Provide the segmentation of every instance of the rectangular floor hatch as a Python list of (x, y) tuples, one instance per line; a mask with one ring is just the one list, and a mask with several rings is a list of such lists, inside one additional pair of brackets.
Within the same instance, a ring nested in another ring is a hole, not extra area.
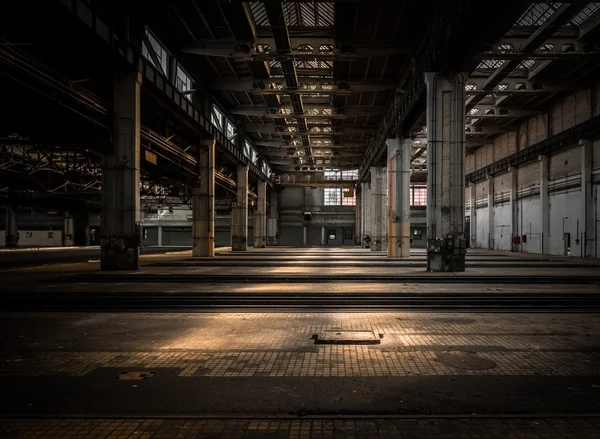
[(380, 344), (380, 337), (371, 330), (327, 330), (319, 333), (314, 336), (315, 344)]

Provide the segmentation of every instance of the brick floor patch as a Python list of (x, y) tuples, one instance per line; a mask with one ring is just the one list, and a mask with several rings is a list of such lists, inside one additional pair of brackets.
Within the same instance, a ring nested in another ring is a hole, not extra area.
[(141, 372), (134, 371), (130, 372), (124, 372), (118, 375), (116, 379), (123, 380), (143, 380), (148, 379), (155, 375), (155, 372)]
[(495, 362), (488, 358), (484, 358), (469, 352), (448, 352), (446, 353), (438, 354), (438, 360), (447, 365), (455, 368), (471, 370), (481, 370), (490, 369), (495, 366)]
[(0, 435), (11, 439), (56, 438), (103, 438), (126, 439), (206, 438), (217, 439), (232, 438), (251, 439), (260, 437), (298, 439), (311, 437), (344, 439), (381, 438), (393, 438), (416, 439), (440, 437), (456, 439), (504, 439), (511, 438), (534, 439), (600, 439), (600, 420), (594, 417), (584, 418), (515, 419), (511, 418), (471, 419), (381, 419), (359, 420), (355, 419), (333, 420), (289, 420), (267, 419), (246, 420), (190, 419), (173, 420), (169, 419), (0, 419)]
[(338, 344), (342, 345), (349, 344), (380, 344), (381, 340), (372, 330), (326, 330), (314, 335), (315, 344)]

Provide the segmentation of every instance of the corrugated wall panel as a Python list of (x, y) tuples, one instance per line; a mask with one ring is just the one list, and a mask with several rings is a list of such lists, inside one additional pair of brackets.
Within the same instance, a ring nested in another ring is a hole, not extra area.
[(549, 178), (554, 179), (576, 174), (581, 172), (581, 148), (577, 146), (551, 155), (550, 160)]
[(540, 163), (536, 161), (526, 165), (519, 166), (517, 179), (519, 188), (525, 187), (534, 184), (539, 184), (540, 174)]
[(597, 139), (593, 141), (593, 168), (596, 169), (600, 169), (600, 139)]
[(486, 180), (482, 180), (476, 183), (476, 200), (485, 199), (487, 199), (488, 193), (489, 182)]
[(507, 156), (509, 156), (517, 152), (518, 134), (517, 132), (510, 132), (506, 134), (508, 134), (507, 141)]
[(575, 120), (576, 124), (583, 123), (591, 117), (591, 108), (590, 104), (591, 90), (587, 89), (585, 90), (581, 90), (576, 93), (576, 99), (575, 106), (576, 104), (575, 113)]
[(526, 149), (529, 145), (529, 121), (525, 121), (527, 122), (522, 123), (519, 129), (519, 146), (521, 150)]
[(494, 176), (495, 181), (494, 182), (494, 194), (500, 194), (505, 193), (510, 191), (511, 179), (511, 172), (505, 172)]
[(576, 93), (571, 95), (567, 96), (563, 102), (562, 109), (562, 129), (559, 131), (563, 131), (572, 127), (576, 124), (576, 120), (575, 116), (576, 112)]
[(490, 165), (494, 163), (494, 145), (495, 144), (491, 143), (485, 146), (486, 154), (486, 165)]

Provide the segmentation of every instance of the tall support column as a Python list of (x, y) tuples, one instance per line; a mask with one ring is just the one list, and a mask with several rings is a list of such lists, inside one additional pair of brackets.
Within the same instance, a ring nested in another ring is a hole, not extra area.
[(267, 237), (266, 206), (266, 189), (267, 183), (259, 180), (257, 190), (257, 208), (254, 213), (253, 217), (254, 221), (254, 241), (253, 246), (256, 248), (265, 248), (267, 243)]
[(359, 246), (362, 234), (362, 224), (361, 220), (362, 212), (362, 193), (359, 186), (356, 189), (355, 218), (355, 230), (354, 237), (355, 235), (354, 243)]
[(270, 201), (271, 199), (270, 212), (267, 221), (267, 246), (277, 246), (278, 226), (278, 195), (274, 188), (271, 192)]
[(65, 212), (64, 216), (63, 231), (63, 246), (74, 246), (74, 221), (73, 216), (68, 213), (70, 212)]
[(321, 228), (321, 244), (322, 246), (326, 246), (327, 245), (326, 236), (326, 228), (327, 227), (323, 226)]
[(382, 174), (382, 169), (377, 167), (371, 167), (371, 205), (371, 238), (370, 247), (372, 251), (383, 251), (383, 222), (385, 219), (383, 216), (383, 203), (385, 194), (384, 192)]
[(237, 196), (236, 201), (233, 206), (232, 215), (232, 251), (247, 251), (248, 223), (248, 166), (244, 165), (238, 165), (237, 172)]
[(510, 219), (511, 241), (511, 247), (512, 251), (517, 251), (519, 250), (514, 243), (514, 238), (519, 236), (518, 207), (518, 169), (515, 167), (509, 167), (511, 187), (510, 185), (510, 207), (511, 215)]
[(549, 253), (550, 249), (550, 235), (549, 194), (548, 182), (549, 176), (549, 161), (547, 155), (542, 155), (537, 158), (540, 164), (540, 206), (541, 210), (540, 212), (541, 234), (542, 232), (541, 241), (541, 246), (540, 253), (542, 254)]
[(139, 256), (141, 235), (140, 220), (140, 98), (141, 74), (137, 72), (115, 73), (114, 86), (114, 103), (115, 107), (114, 134), (103, 157), (102, 168), (102, 205), (101, 228), (101, 270), (137, 270), (139, 266)]
[(388, 218), (389, 214), (388, 186), (388, 176), (387, 167), (384, 167), (379, 170), (381, 178), (381, 193), (382, 191), (381, 200), (381, 238), (381, 251), (387, 251), (389, 239), (389, 222)]
[(388, 151), (388, 202), (389, 206), (388, 225), (389, 234), (388, 245), (388, 257), (402, 257), (406, 258), (410, 257), (410, 165), (411, 139), (387, 139)]
[(6, 208), (6, 221), (5, 240), (5, 244), (6, 248), (17, 248), (19, 239), (17, 217), (16, 213), (12, 206), (8, 205)]
[(470, 231), (469, 229), (470, 236), (465, 238), (470, 240), (470, 247), (474, 249), (477, 245), (477, 227), (476, 204), (476, 186), (474, 182), (470, 182), (469, 187), (469, 194), (470, 202), (469, 206), (470, 216)]
[(192, 190), (192, 232), (193, 242), (192, 257), (213, 257), (215, 244), (214, 227), (214, 209), (215, 187), (215, 144), (211, 145), (203, 145), (198, 148), (197, 171), (197, 180), (195, 185)]
[(487, 179), (488, 181), (488, 219), (488, 249), (493, 250), (495, 246), (494, 244), (495, 240), (495, 227), (494, 196), (495, 186), (494, 184), (495, 180), (493, 175), (488, 175)]
[(162, 247), (163, 227), (160, 225), (158, 225), (157, 228), (157, 246)]
[(465, 111), (465, 82), (467, 75), (463, 73), (448, 77), (438, 73), (427, 72), (425, 76), (427, 92), (428, 168), (427, 215), (428, 237), (427, 260), (427, 270), (432, 271), (457, 272), (465, 270), (466, 242), (464, 235), (464, 200), (465, 186), (464, 171), (465, 137), (464, 121)]
[(367, 243), (364, 239), (368, 236), (370, 239), (370, 219), (371, 205), (370, 207), (371, 200), (369, 187), (369, 183), (361, 183), (361, 194), (362, 192), (361, 201), (361, 220), (362, 228), (360, 240), (361, 240), (361, 247), (366, 248), (368, 247)]
[(592, 142), (588, 139), (584, 139), (579, 142), (581, 149), (581, 222), (580, 232), (581, 236), (575, 237), (581, 240), (581, 257), (592, 257), (594, 254), (595, 240), (595, 217), (593, 200), (592, 179), (593, 160), (592, 151)]

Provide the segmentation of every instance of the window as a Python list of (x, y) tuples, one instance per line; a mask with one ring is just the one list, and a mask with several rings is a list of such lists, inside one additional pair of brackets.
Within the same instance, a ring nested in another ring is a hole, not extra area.
[(328, 240), (336, 240), (336, 230), (328, 230)]
[(244, 146), (244, 154), (247, 158), (251, 160), (253, 164), (257, 164), (259, 158), (258, 154), (251, 144), (246, 140)]
[(179, 65), (177, 67), (177, 73), (175, 83), (176, 88), (183, 93), (189, 100), (190, 94), (189, 92), (192, 90), (192, 81), (190, 77), (183, 71)]
[(342, 205), (347, 206), (355, 206), (356, 204), (356, 195), (353, 187), (348, 189), (340, 189), (343, 191), (342, 196)]
[(324, 206), (339, 206), (341, 203), (341, 188), (324, 188)]
[(422, 230), (420, 229), (415, 229), (414, 228), (413, 233), (414, 240), (421, 240), (422, 238)]
[(152, 65), (161, 71), (163, 75), (167, 76), (168, 54), (165, 48), (153, 35), (147, 28), (145, 31), (145, 38), (142, 42), (142, 56), (148, 60)]
[(266, 162), (263, 161), (262, 166), (262, 171), (266, 176), (270, 178), (271, 174), (271, 170), (269, 166)]
[(211, 116), (211, 121), (219, 130), (224, 131), (224, 122), (225, 118), (223, 113), (215, 106), (213, 105)]
[(411, 206), (427, 206), (427, 186), (411, 186)]
[(324, 180), (342, 180), (349, 181), (358, 179), (358, 170), (347, 170), (343, 171), (335, 170), (325, 170), (324, 173)]
[(235, 126), (229, 121), (228, 120), (226, 126), (227, 124), (226, 134), (227, 138), (231, 141), (234, 141), (236, 134)]
[(324, 171), (324, 180), (339, 180), (340, 178), (340, 171), (336, 170), (330, 170), (328, 171)]

